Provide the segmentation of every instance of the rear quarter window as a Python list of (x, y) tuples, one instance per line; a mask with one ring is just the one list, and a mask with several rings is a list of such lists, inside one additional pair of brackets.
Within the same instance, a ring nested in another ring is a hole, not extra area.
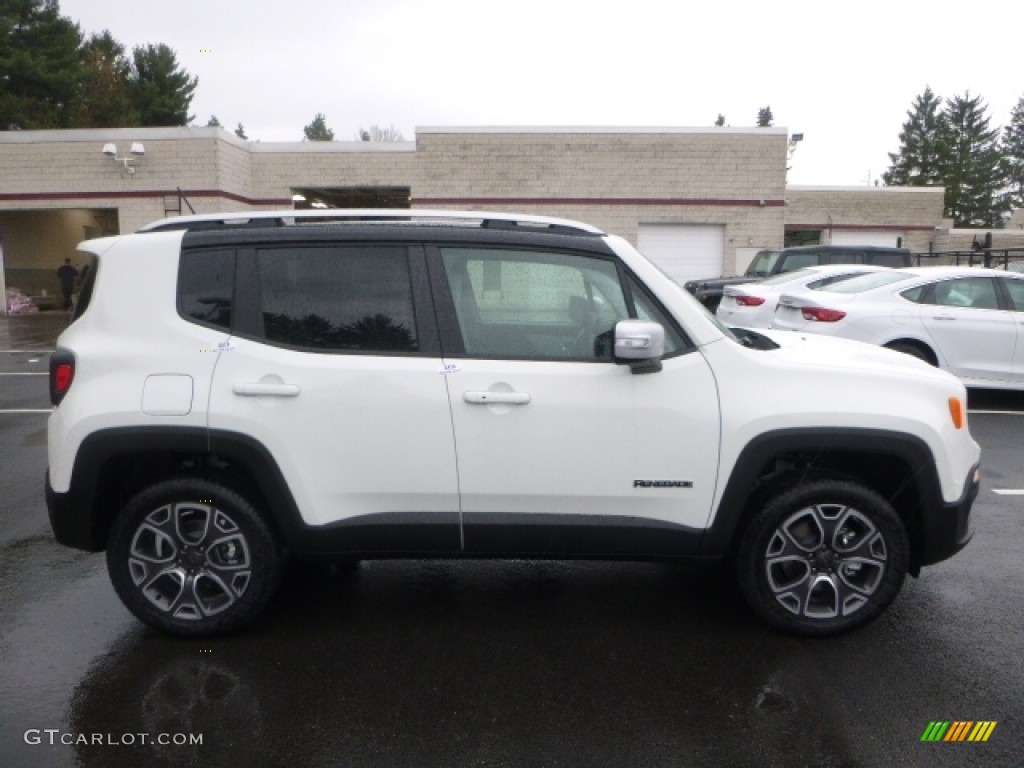
[(72, 322), (80, 317), (87, 309), (90, 303), (95, 283), (98, 264), (98, 260), (95, 255), (89, 254), (86, 264), (83, 266), (78, 278), (79, 282), (78, 296), (72, 317)]

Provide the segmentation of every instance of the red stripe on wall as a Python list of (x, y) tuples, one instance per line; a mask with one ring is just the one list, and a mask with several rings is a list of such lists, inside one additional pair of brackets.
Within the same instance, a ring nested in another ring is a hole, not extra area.
[(836, 230), (834, 229), (861, 231), (888, 231), (893, 232), (916, 231), (934, 231), (935, 227), (927, 225), (902, 225), (898, 224), (884, 225), (868, 225), (835, 223), (829, 224), (825, 223), (811, 224), (794, 224), (788, 223), (784, 226), (787, 231), (792, 230)]
[(701, 198), (580, 198), (504, 197), (415, 197), (412, 202), (417, 205), (585, 205), (612, 206), (712, 206), (735, 207), (781, 207), (785, 205), (785, 201), (781, 199), (723, 199)]
[[(17, 193), (0, 193), (0, 202), (9, 201), (46, 201), (69, 200), (130, 199), (148, 199), (172, 196), (177, 197), (178, 190), (146, 190), (141, 191), (77, 192)], [(284, 205), (289, 207), (293, 204), (291, 198), (278, 198), (256, 199), (220, 190), (183, 190), (182, 194), (188, 198), (217, 197), (251, 205)]]

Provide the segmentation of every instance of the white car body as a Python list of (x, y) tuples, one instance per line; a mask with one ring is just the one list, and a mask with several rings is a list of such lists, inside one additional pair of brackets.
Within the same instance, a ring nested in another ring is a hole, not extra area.
[(910, 352), (959, 377), (968, 387), (1024, 389), (1024, 275), (1006, 271), (969, 267), (922, 267), (894, 270), (888, 285), (885, 277), (857, 278), (831, 290), (782, 296), (771, 327), (778, 329), (840, 337)]
[[(67, 490), (80, 440), (100, 426), (88, 412), (103, 400), (102, 427), (194, 425), (248, 434), (263, 443), (277, 459), (307, 525), (318, 526), (398, 509), (417, 512), (460, 508), (478, 511), (593, 513), (632, 505), (631, 514), (699, 528), (711, 523), (727, 477), (743, 446), (759, 432), (771, 429), (893, 427), (947, 423), (946, 400), (963, 394), (961, 385), (947, 374), (886, 353), (871, 356), (842, 344), (814, 344), (781, 335), (779, 351), (750, 350), (728, 338), (695, 299), (620, 237), (606, 237), (615, 251), (683, 326), (699, 353), (665, 360), (661, 374), (635, 377), (624, 366), (507, 360), (435, 359), (311, 355), (215, 333), (185, 321), (175, 312), (174, 279), (182, 231), (96, 240), (87, 246), (119, 280), (99, 281), (91, 309), (62, 334), (59, 344), (84, 351), (73, 390), (50, 418), (50, 478), (55, 491)], [(969, 434), (942, 429), (923, 435), (938, 463), (946, 501), (956, 500), (978, 451)], [(104, 342), (108, 295), (129, 285), (152, 286), (144, 300), (118, 303), (118, 343)], [(508, 388), (531, 395), (527, 408), (467, 405), (465, 393)], [(675, 495), (632, 487), (632, 478), (678, 476), (695, 484), (685, 504)], [(238, 397), (238, 383), (279, 381), (297, 384), (301, 393), (293, 398)], [(188, 383), (187, 398), (154, 405), (154, 371)], [(340, 423), (361, 436), (358, 442), (337, 441)], [(393, 412), (393, 421), (369, 423), (361, 414)], [(195, 354), (197, 349), (225, 350), (216, 354)], [(160, 329), (161, 343), (152, 341), (153, 329)], [(879, 410), (880, 391), (887, 406)], [(402, 440), (411, 431), (418, 440)]]
[(792, 272), (781, 273), (759, 282), (725, 286), (722, 299), (715, 313), (728, 326), (747, 328), (770, 328), (779, 298), (783, 293), (792, 295), (806, 291), (827, 290), (827, 286), (851, 277), (871, 272), (886, 271), (891, 268), (864, 264), (837, 264), (805, 267)]
[[(844, 631), (876, 616), (895, 597), (904, 576), (952, 556), (971, 539), (970, 510), (978, 491), (980, 450), (967, 428), (965, 387), (953, 375), (902, 355), (850, 342), (768, 331), (738, 337), (625, 240), (576, 222), (492, 213), (360, 210), (309, 215), (292, 211), (173, 219), (170, 227), (85, 243), (94, 264), (71, 323), (50, 359), (47, 504), (56, 539), (70, 547), (106, 553), (113, 586), (136, 616), (159, 629), (190, 635), (230, 631), (255, 617), (279, 581), (284, 558), (483, 557), (670, 559), (738, 555), (747, 599), (772, 626), (813, 634)], [(386, 344), (388, 328), (403, 328), (403, 347)], [(330, 311), (346, 305), (355, 309), (339, 321)], [(290, 323), (309, 335), (280, 333)]]

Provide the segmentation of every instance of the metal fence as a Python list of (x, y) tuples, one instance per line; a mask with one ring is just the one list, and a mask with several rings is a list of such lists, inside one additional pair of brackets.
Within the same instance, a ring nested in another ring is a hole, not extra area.
[(939, 263), (960, 266), (981, 266), (1019, 272), (1024, 272), (1024, 247), (1019, 248), (989, 249), (977, 249), (914, 253), (914, 258), (918, 266)]

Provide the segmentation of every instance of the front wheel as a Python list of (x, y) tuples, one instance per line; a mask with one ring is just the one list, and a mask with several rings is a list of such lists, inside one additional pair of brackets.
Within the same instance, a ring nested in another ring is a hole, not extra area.
[(207, 636), (231, 632), (250, 622), (264, 607), (278, 586), (283, 570), (283, 552), (272, 530), (252, 504), (236, 492), (216, 482), (197, 478), (180, 477), (158, 483), (134, 496), (114, 521), (107, 552), (108, 572), (119, 597), (136, 617), (153, 627), (178, 635)]
[(891, 603), (901, 588), (908, 568), (909, 546), (904, 524), (888, 502), (875, 492), (854, 482), (820, 479), (782, 493), (769, 502), (744, 531), (738, 551), (737, 574), (741, 591), (756, 613), (769, 624), (783, 631), (806, 635), (830, 635), (856, 628), (876, 618)]

